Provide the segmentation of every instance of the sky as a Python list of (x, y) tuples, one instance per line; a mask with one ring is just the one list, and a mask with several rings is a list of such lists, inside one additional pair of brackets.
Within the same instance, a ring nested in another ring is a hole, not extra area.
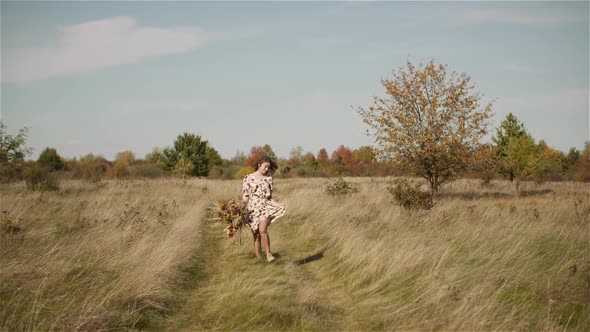
[(279, 157), (288, 157), (292, 149), (298, 146), (316, 154), (322, 147), (332, 152), (342, 144), (352, 149), (375, 144), (355, 108), (370, 106), (373, 96), (386, 96), (380, 80), (392, 78), (392, 72), (409, 61), (416, 63), (432, 61), (447, 65), (448, 70), (468, 73), (485, 102), (494, 100), (491, 134), (510, 111), (520, 119), (536, 140), (544, 139), (550, 146), (565, 152), (571, 147), (582, 149), (589, 135), (589, 2), (352, 2), (49, 2), (1, 1), (1, 13), (1, 120), (13, 135), (22, 127), (29, 128), (28, 143), (34, 160), (45, 147), (55, 147), (60, 155), (71, 158), (93, 153), (113, 160), (118, 152), (130, 150), (140, 159), (155, 148), (170, 147), (177, 136), (187, 131), (200, 136), (228, 160), (239, 151), (247, 153), (251, 147), (269, 144)]

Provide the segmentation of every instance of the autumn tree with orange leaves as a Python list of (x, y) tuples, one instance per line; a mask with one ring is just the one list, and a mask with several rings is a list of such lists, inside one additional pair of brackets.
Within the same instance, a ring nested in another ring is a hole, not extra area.
[(436, 64), (432, 61), (426, 64), (415, 65), (408, 61), (406, 65), (393, 72), (393, 79), (380, 81), (386, 90), (386, 97), (374, 97), (372, 106), (357, 109), (363, 120), (373, 131), (367, 130), (367, 134), (374, 136), (378, 145), (378, 153), (383, 157), (390, 159), (400, 167), (408, 168), (428, 181), (433, 197), (443, 184), (454, 179), (463, 172), (471, 162), (481, 137), (486, 134), (489, 120), (492, 114), (492, 102), (480, 106), (482, 95), (476, 91), (470, 77), (466, 73), (448, 72), (446, 65)]

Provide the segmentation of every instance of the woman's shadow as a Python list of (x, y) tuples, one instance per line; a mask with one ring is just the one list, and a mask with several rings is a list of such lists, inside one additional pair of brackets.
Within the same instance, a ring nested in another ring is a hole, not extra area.
[(327, 246), (323, 248), (320, 251), (305, 258), (297, 260), (296, 259), (293, 263), (297, 265), (301, 265), (309, 263), (320, 259), (324, 257), (324, 253), (328, 248)]

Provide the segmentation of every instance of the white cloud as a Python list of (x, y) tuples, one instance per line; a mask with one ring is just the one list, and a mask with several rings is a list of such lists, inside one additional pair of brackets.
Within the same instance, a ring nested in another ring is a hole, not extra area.
[(132, 17), (114, 17), (100, 20), (85, 22), (77, 25), (63, 26), (57, 27), (60, 34), (57, 46), (45, 47), (9, 49), (2, 52), (2, 82), (27, 83), (52, 77), (90, 71), (122, 64), (137, 62), (143, 58), (190, 51), (204, 44), (207, 40), (203, 30), (195, 27), (178, 27), (166, 28), (140, 27)]

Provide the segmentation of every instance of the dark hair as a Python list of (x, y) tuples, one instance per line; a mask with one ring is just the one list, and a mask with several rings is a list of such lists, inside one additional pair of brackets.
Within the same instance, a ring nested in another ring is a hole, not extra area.
[(278, 165), (277, 164), (273, 159), (266, 155), (264, 155), (256, 160), (255, 167), (256, 171), (264, 162), (268, 162), (270, 165), (270, 174), (272, 174), (278, 169)]

